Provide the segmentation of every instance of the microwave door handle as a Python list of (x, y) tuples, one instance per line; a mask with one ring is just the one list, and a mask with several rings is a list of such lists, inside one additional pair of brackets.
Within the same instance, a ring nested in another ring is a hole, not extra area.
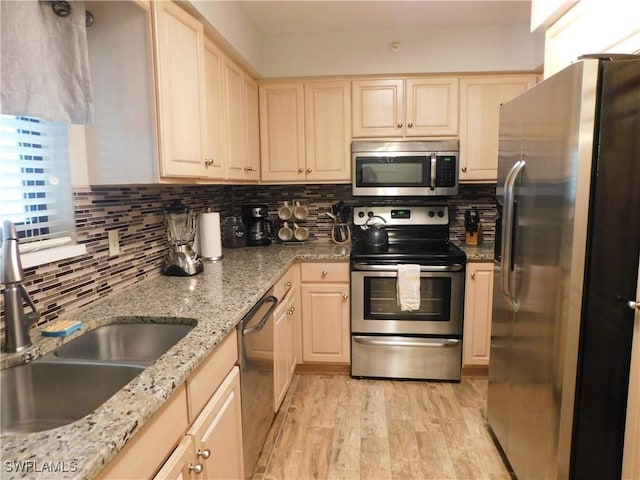
[(437, 157), (435, 153), (431, 153), (430, 166), (430, 189), (435, 191), (436, 185), (437, 163)]

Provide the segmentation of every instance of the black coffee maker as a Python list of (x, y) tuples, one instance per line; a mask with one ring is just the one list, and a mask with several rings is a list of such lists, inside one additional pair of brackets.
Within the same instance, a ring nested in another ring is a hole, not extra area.
[(244, 222), (246, 226), (246, 246), (266, 246), (271, 244), (272, 228), (271, 222), (268, 219), (268, 204), (246, 204), (242, 206), (242, 214)]

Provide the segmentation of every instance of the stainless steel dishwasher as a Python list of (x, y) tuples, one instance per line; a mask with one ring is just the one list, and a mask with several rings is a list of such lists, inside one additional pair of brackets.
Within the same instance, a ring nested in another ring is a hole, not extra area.
[(239, 324), (238, 329), (239, 354), (241, 373), (240, 377), (241, 387), (244, 466), (246, 479), (251, 477), (265, 440), (275, 415), (274, 406), (274, 361), (273, 357), (274, 333), (272, 320), (273, 312), (279, 301), (273, 294), (272, 288), (247, 314)]

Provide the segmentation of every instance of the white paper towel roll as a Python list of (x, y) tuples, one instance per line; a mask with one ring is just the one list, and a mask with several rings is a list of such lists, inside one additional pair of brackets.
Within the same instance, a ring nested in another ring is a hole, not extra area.
[(199, 215), (198, 223), (198, 241), (196, 245), (196, 251), (204, 260), (218, 260), (222, 258), (221, 236), (220, 223), (220, 212), (206, 212)]

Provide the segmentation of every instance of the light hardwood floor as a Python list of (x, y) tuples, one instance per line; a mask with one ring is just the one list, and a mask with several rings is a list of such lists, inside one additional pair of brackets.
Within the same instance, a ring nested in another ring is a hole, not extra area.
[(360, 380), (344, 375), (296, 375), (289, 392), (277, 416), (253, 475), (253, 480), (284, 479), (470, 479), (507, 480), (511, 478), (489, 434), (485, 419), (487, 380), (466, 378), (459, 383)]

